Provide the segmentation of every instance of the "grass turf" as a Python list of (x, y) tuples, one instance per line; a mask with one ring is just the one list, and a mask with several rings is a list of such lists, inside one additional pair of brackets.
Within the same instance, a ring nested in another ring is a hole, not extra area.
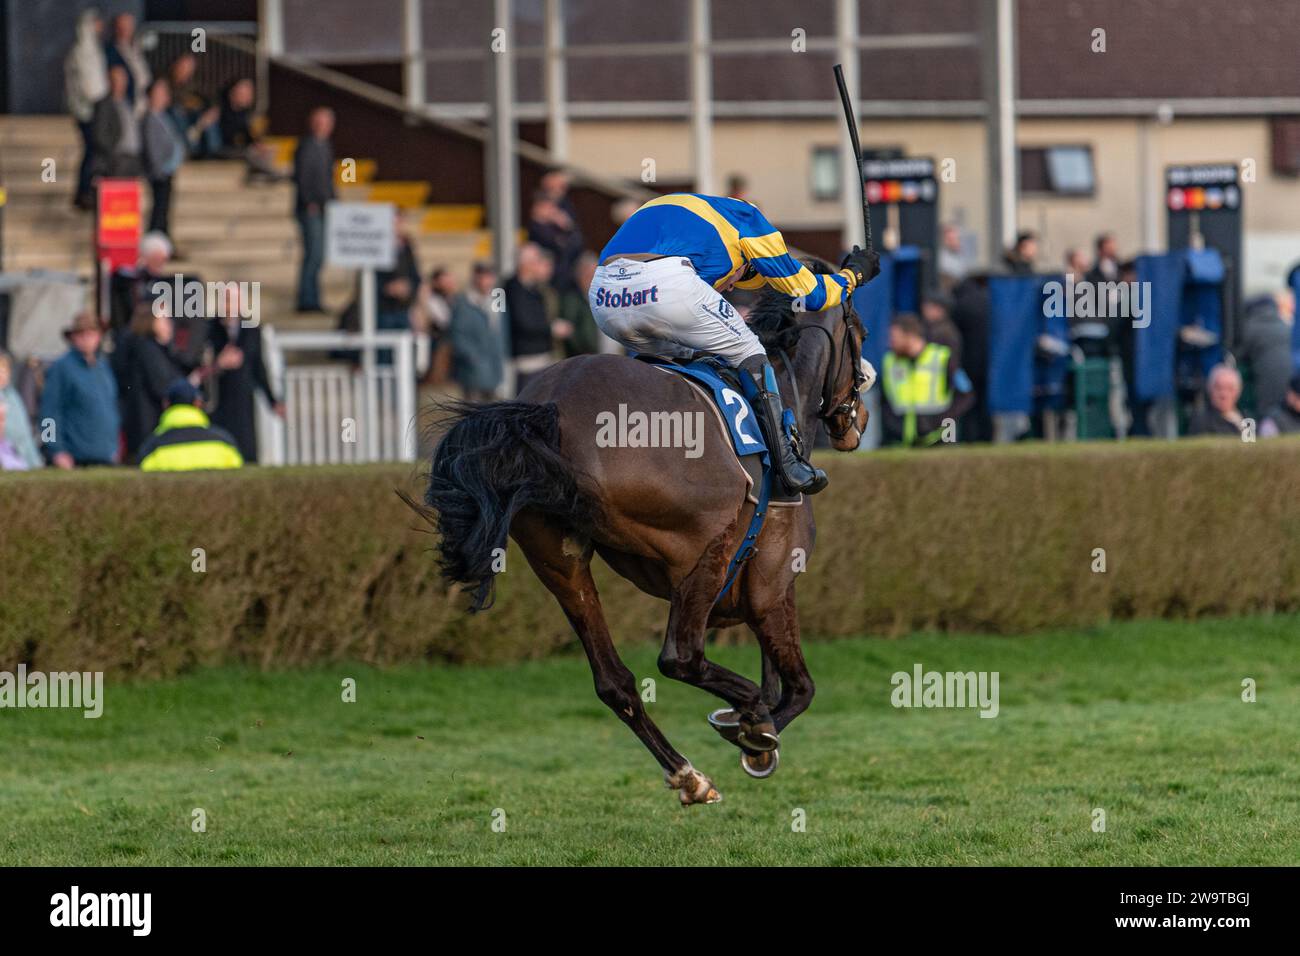
[[(383, 671), (347, 666), (273, 673), (222, 668), (160, 682), (107, 686), (104, 717), (87, 720), (76, 710), (0, 710), (0, 864), (408, 864), (1004, 864), (1143, 865), (1295, 864), (1300, 861), (1300, 616), (1202, 622), (1139, 622), (1018, 638), (920, 635), (900, 640), (859, 639), (805, 645), (819, 692), (812, 708), (783, 734), (782, 767), (772, 779), (751, 781), (704, 720), (715, 699), (657, 675), (654, 647), (628, 647), (623, 655), (639, 679), (655, 677), (658, 691), (649, 711), (677, 748), (713, 779), (726, 798), (718, 805), (680, 808), (647, 751), (595, 697), (582, 655), (492, 668), (407, 667)], [(974, 710), (894, 709), (889, 676), (920, 662), (928, 670), (999, 671), (1000, 715), (982, 720)], [(756, 649), (745, 645), (710, 650), (719, 662), (755, 674)], [(357, 702), (340, 700), (344, 677), (357, 679)], [(1241, 681), (1257, 681), (1258, 702), (1243, 703)], [(193, 808), (207, 812), (207, 832), (191, 831)], [(1106, 832), (1092, 830), (1094, 807), (1106, 811)], [(801, 810), (807, 829), (793, 831)]]

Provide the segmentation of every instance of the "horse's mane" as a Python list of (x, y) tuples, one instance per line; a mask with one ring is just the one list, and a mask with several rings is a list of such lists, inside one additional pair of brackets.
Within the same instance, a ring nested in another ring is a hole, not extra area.
[[(781, 350), (794, 351), (798, 341), (798, 321), (789, 296), (769, 287), (763, 289), (749, 316), (750, 326), (764, 347), (769, 353)], [(804, 257), (799, 260), (815, 275), (831, 274), (834, 270), (829, 263), (814, 257)]]

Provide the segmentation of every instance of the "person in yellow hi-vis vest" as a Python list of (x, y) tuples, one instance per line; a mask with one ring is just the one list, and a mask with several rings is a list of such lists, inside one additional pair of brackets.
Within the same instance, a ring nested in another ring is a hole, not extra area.
[(223, 429), (212, 426), (201, 406), (201, 399), (197, 389), (185, 379), (178, 379), (169, 386), (166, 396), (166, 405), (157, 427), (139, 450), (140, 469), (148, 472), (236, 469), (243, 467), (243, 459), (232, 436)]
[(975, 397), (969, 376), (960, 368), (949, 346), (927, 341), (922, 323), (916, 315), (904, 312), (893, 319), (890, 329), (890, 349), (885, 355), (881, 376), (883, 388), (882, 427), (886, 443), (927, 446), (938, 444), (945, 439), (945, 420), (951, 420), (955, 426), (947, 431), (956, 439), (955, 422), (973, 406)]

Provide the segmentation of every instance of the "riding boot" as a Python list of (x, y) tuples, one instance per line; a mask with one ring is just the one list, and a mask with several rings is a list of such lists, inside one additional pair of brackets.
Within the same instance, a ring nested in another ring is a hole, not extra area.
[(765, 438), (768, 443), (772, 464), (781, 483), (789, 493), (815, 494), (827, 486), (828, 478), (823, 470), (814, 467), (803, 458), (791, 440), (798, 437), (793, 427), (787, 432), (783, 405), (771, 366), (763, 357), (755, 356), (743, 362), (741, 368), (753, 378), (758, 392), (753, 403)]

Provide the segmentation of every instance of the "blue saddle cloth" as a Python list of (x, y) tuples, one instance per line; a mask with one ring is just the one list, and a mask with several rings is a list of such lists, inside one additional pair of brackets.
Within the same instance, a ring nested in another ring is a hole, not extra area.
[(742, 374), (729, 377), (732, 367), (721, 360), (705, 358), (686, 364), (673, 364), (642, 355), (637, 357), (649, 362), (664, 371), (676, 373), (700, 383), (708, 389), (726, 424), (733, 449), (738, 457), (754, 454), (764, 454), (764, 466), (768, 464), (766, 456), (767, 448), (755, 413), (750, 401), (754, 386), (749, 376)]
[(730, 561), (724, 585), (715, 600), (715, 604), (727, 594), (736, 579), (743, 564), (754, 555), (772, 495), (773, 480), (770, 456), (750, 399), (756, 396), (757, 388), (748, 374), (736, 374), (732, 366), (720, 359), (706, 358), (683, 364), (675, 364), (647, 355), (636, 356), (667, 372), (676, 373), (700, 383), (710, 391), (727, 427), (733, 449), (739, 458), (755, 454), (760, 455), (762, 477), (756, 492), (757, 504), (747, 532), (736, 553)]

